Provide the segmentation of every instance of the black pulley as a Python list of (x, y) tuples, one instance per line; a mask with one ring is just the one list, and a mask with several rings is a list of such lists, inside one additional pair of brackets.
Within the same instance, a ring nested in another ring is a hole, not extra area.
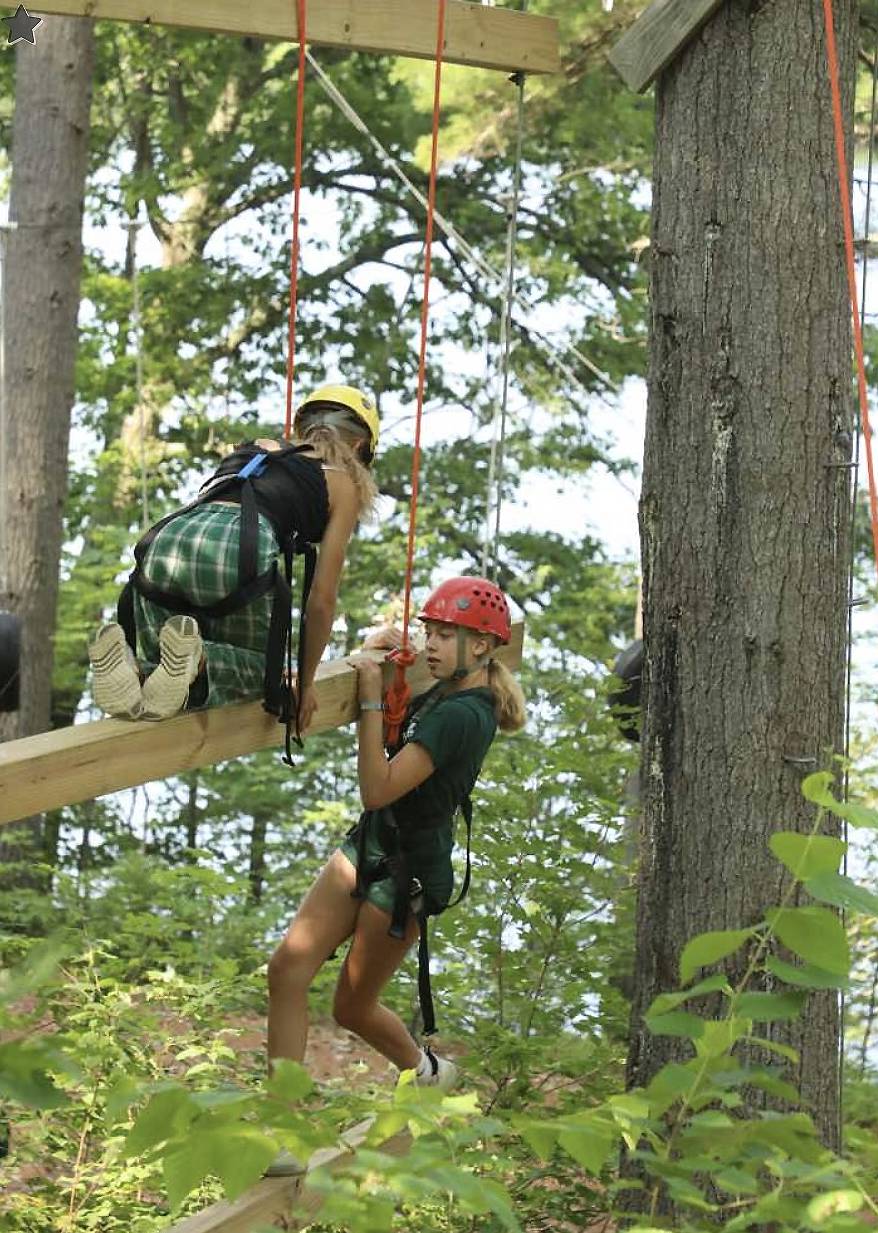
[(19, 617), (9, 612), (0, 612), (0, 712), (11, 712), (19, 709), (20, 655), (21, 631), (21, 623)]
[(614, 674), (622, 683), (609, 692), (608, 701), (622, 735), (630, 741), (640, 742), (641, 679), (644, 659), (644, 643), (639, 639), (629, 644), (618, 656), (613, 667)]

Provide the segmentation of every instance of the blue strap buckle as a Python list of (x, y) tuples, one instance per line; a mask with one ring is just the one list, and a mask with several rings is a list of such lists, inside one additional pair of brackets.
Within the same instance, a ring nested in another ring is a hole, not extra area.
[(261, 453), (254, 456), (237, 474), (236, 478), (247, 479), (253, 476), (260, 476), (263, 472), (267, 464), (267, 453)]

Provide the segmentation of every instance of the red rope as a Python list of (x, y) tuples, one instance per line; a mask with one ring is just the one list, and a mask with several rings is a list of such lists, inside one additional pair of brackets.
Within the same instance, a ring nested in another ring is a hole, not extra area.
[(290, 274), (289, 323), (287, 365), (285, 439), (290, 440), (293, 416), (293, 388), (294, 382), (299, 259), (300, 254), (299, 233), (304, 121), (304, 94), (306, 67), (306, 0), (297, 0), (298, 71), (296, 91), (296, 120), (293, 207), (292, 236)]
[(420, 461), (420, 444), (426, 377), (426, 364), (429, 318), (429, 298), (431, 274), (440, 122), (441, 83), (445, 40), (445, 27), (447, 0), (439, 0), (437, 42), (435, 65), (431, 155), (424, 257), (424, 285), (422, 303), (416, 416), (404, 599), (402, 647), (390, 656), (394, 664), (394, 678), (385, 696), (385, 734), (388, 745), (396, 743), (411, 695), (405, 676), (406, 669), (415, 659), (409, 643), (409, 628)]
[(834, 132), (844, 237), (848, 289), (851, 308), (857, 371), (857, 379), (863, 443), (866, 454), (872, 539), (876, 566), (878, 570), (878, 494), (876, 490), (862, 331), (857, 296), (852, 215), (845, 145), (845, 139), (840, 86), (840, 76), (831, 0), (823, 0), (823, 8), (834, 127)]

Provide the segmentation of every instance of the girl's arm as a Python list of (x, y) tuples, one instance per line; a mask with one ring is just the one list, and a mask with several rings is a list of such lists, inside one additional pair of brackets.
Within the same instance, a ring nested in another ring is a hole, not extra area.
[[(381, 711), (368, 709), (361, 711), (359, 721), (358, 775), (362, 804), (365, 809), (379, 809), (397, 800), (425, 781), (434, 771), (434, 763), (426, 749), (414, 742), (407, 745), (388, 762), (383, 743), (383, 715)], [(381, 703), (382, 683), (381, 665), (364, 656), (349, 660), (358, 671), (359, 703), (377, 704)]]

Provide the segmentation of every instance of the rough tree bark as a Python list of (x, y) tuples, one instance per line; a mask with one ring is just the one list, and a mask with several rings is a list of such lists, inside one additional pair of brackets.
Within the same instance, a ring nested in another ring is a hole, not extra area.
[[(820, 7), (804, 0), (726, 3), (663, 76), (657, 90), (657, 132), (652, 239), (650, 372), (641, 520), (647, 649), (642, 773), (644, 811), (629, 1082), (644, 1084), (681, 1046), (645, 1032), (642, 1015), (655, 994), (678, 986), (678, 957), (686, 939), (699, 931), (747, 925), (780, 899), (781, 871), (766, 847), (772, 829), (808, 829), (813, 816), (800, 795), (802, 773), (817, 766), (787, 759), (825, 760), (827, 750), (842, 751), (850, 471), (826, 465), (847, 462), (853, 413), (849, 316), (842, 258), (840, 213)], [(837, 1054), (840, 1022), (834, 993), (812, 996), (803, 1021), (773, 1028), (802, 1051), (798, 1081), (826, 1142), (838, 1146)], [(852, 106), (857, 24), (854, 0), (835, 0), (845, 106)]]
[[(82, 255), (82, 220), (87, 162), (94, 51), (93, 21), (50, 17), (36, 29), (36, 45), (18, 44), (16, 55), (16, 102), (13, 126), (10, 220), (18, 226), (8, 236), (5, 286), (7, 483), (0, 500), (4, 531), (6, 591), (0, 595), (0, 605), (19, 615), (22, 621), (21, 708), (17, 714), (0, 717), (0, 740), (46, 730), (50, 725), (53, 644), (74, 377)], [(0, 837), (0, 862), (19, 858), (22, 832), (39, 833), (39, 819), (16, 829), (19, 839)]]

